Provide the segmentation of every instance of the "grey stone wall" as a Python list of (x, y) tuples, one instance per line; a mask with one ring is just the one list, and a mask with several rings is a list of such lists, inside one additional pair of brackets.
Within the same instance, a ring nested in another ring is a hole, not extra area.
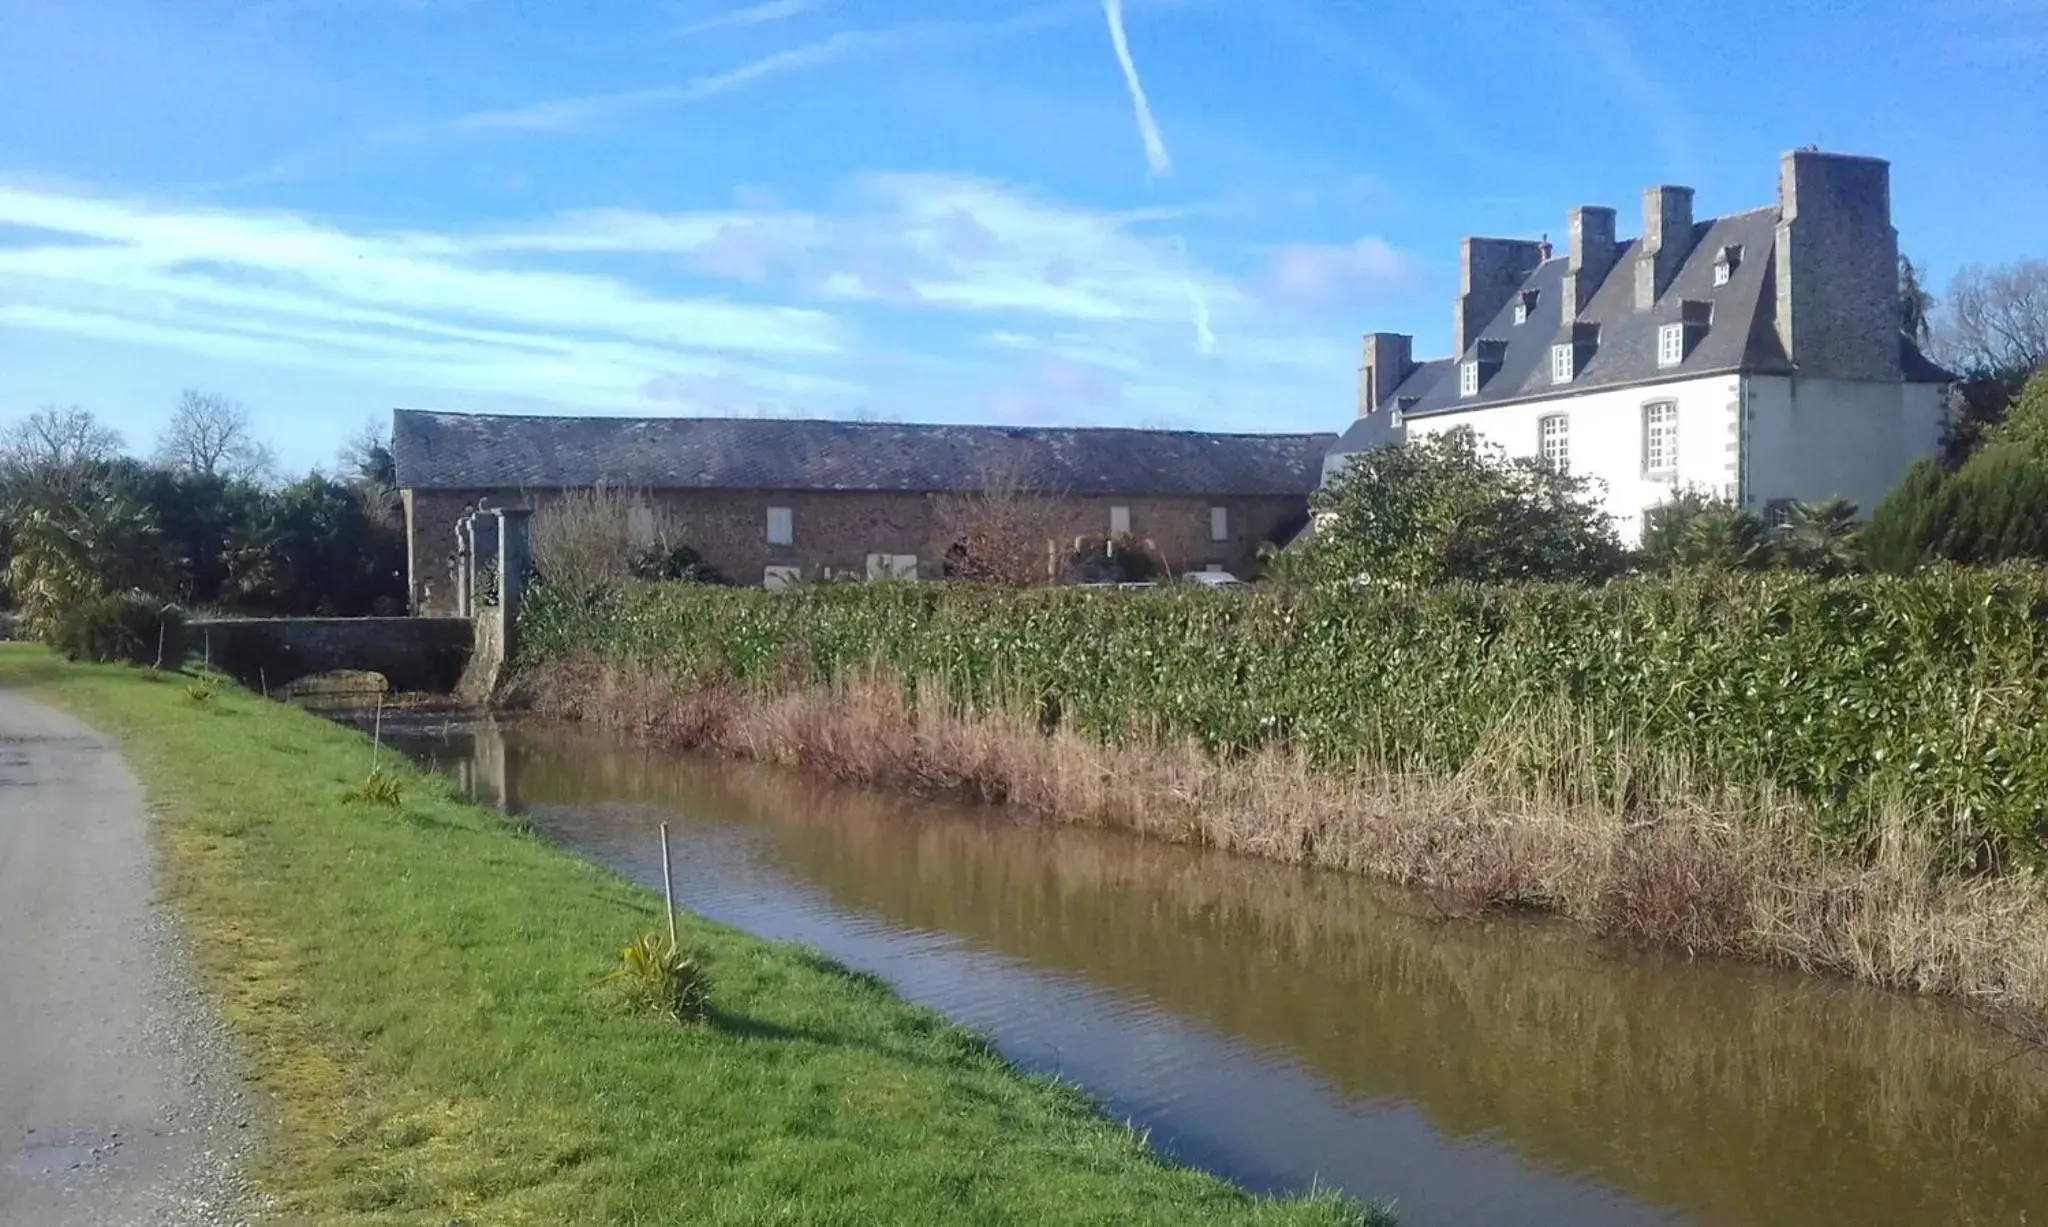
[(1568, 256), (1567, 271), (1562, 283), (1561, 318), (1563, 331), (1568, 334), (1578, 313), (1584, 309), (1619, 259), (1619, 246), (1616, 236), (1616, 211), (1605, 206), (1578, 206), (1569, 211), (1567, 225)]
[(1414, 368), (1412, 353), (1413, 337), (1405, 334), (1377, 332), (1365, 334), (1358, 392), (1357, 417), (1366, 418), (1378, 405), (1386, 400)]
[[(908, 493), (791, 491), (653, 491), (649, 500), (681, 523), (683, 540), (734, 583), (759, 586), (768, 566), (793, 566), (812, 579), (825, 569), (863, 575), (869, 553), (916, 555), (920, 579), (941, 579), (948, 539), (943, 504), (951, 496)], [(1100, 535), (1109, 531), (1112, 506), (1129, 507), (1133, 533), (1153, 541), (1175, 569), (1199, 571), (1213, 563), (1245, 578), (1256, 574), (1258, 549), (1284, 525), (1306, 514), (1306, 497), (1143, 498), (1120, 496), (1068, 496), (1059, 499), (1058, 537)], [(453, 612), (455, 587), (451, 573), (456, 521), (483, 494), (496, 506), (531, 505), (544, 517), (552, 491), (409, 491), (414, 612), (447, 616)], [(790, 546), (770, 546), (765, 525), (769, 507), (788, 507), (793, 512), (794, 540)], [(1210, 541), (1211, 507), (1227, 508), (1229, 541)]]
[(274, 691), (309, 675), (346, 670), (372, 671), (385, 675), (393, 690), (444, 693), (454, 690), (472, 650), (472, 628), (469, 620), (446, 618), (228, 618), (194, 620), (187, 628), (188, 651), (250, 687)]
[(1663, 185), (1645, 189), (1643, 201), (1643, 232), (1636, 259), (1635, 276), (1635, 306), (1638, 311), (1650, 311), (1669, 286), (1690, 253), (1693, 243), (1693, 190), (1688, 187)]
[(1513, 239), (1469, 237), (1462, 240), (1460, 252), (1461, 292), (1454, 308), (1454, 356), (1461, 356), (1542, 260), (1542, 251), (1539, 242)]
[(1897, 238), (1890, 216), (1888, 163), (1879, 159), (1801, 150), (1781, 157), (1779, 182), (1780, 216), (1775, 238), (1776, 322), (1781, 341), (1800, 375), (1862, 380), (1900, 380)]

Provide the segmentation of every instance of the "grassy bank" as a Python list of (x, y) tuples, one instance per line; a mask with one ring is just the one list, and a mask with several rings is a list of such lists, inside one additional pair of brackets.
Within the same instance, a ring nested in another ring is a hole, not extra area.
[(1334, 1200), (1259, 1202), (1206, 1175), (1158, 1162), (1139, 1137), (1099, 1115), (1078, 1092), (1018, 1074), (969, 1034), (818, 958), (687, 918), (685, 935), (712, 973), (714, 1021), (690, 1027), (625, 1009), (600, 982), (622, 943), (659, 924), (659, 900), (453, 798), (442, 783), (390, 763), (403, 787), (395, 807), (348, 801), (371, 765), (364, 737), (230, 687), (189, 689), (186, 678), (63, 663), (40, 648), (0, 644), (0, 682), (68, 707), (116, 739), (157, 802), (166, 886), (237, 1037), (250, 1077), (276, 1108), (260, 1182), (285, 1219), (326, 1223), (731, 1223), (1358, 1222), (1371, 1216)]
[(750, 687), (714, 677), (679, 682), (646, 664), (590, 656), (527, 665), (523, 696), (545, 714), (628, 729), (679, 746), (800, 767), (852, 783), (1025, 807), (1067, 822), (1107, 826), (1279, 860), (1367, 874), (1426, 892), (1446, 915), (1507, 906), (1554, 911), (1609, 936), (1836, 973), (1914, 992), (1955, 994), (2020, 1014), (2031, 1029), (2048, 1013), (2048, 897), (2031, 876), (1957, 873), (1924, 821), (1900, 806), (1880, 813), (1869, 852), (1847, 855), (1814, 838), (1820, 818), (1809, 801), (1772, 787), (1732, 788), (1701, 778), (1672, 757), (1602, 740), (1564, 719), (1533, 720), (1476, 752), (1454, 773), (1367, 767), (1332, 773), (1270, 746), (1222, 759), (1194, 741), (1132, 735), (1111, 743), (1064, 726), (1047, 730), (1031, 702), (992, 707), (954, 700), (931, 678), (913, 686), (887, 670), (849, 671), (824, 684)]

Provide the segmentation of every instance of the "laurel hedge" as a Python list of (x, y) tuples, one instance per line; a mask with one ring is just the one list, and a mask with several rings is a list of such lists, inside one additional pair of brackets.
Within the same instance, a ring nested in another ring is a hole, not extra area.
[(1826, 840), (1849, 846), (1874, 838), (1878, 811), (1902, 803), (1950, 841), (1958, 865), (2048, 866), (2048, 571), (1939, 569), (1910, 576), (1819, 580), (1791, 574), (1694, 575), (1592, 586), (1447, 587), (1421, 591), (1112, 592), (883, 584), (768, 592), (685, 585), (643, 586), (596, 595), (540, 590), (522, 620), (524, 663), (604, 657), (691, 687), (712, 680), (757, 687), (817, 683), (875, 664), (939, 686), (971, 706), (1030, 701), (1044, 719), (1112, 741), (1136, 735), (1195, 739), (1222, 756), (1282, 744), (1335, 771), (1370, 764), (1453, 772), (1537, 727), (1570, 727), (1572, 739), (1520, 739), (1520, 755), (1554, 753), (1560, 761), (1525, 766), (1583, 773), (1628, 756), (1601, 749), (1669, 751), (1706, 783), (1772, 784), (1813, 801)]

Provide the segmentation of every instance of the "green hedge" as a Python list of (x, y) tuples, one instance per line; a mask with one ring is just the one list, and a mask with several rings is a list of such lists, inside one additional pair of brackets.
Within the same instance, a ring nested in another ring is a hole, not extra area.
[(131, 663), (141, 665), (161, 664), (176, 669), (183, 660), (186, 628), (183, 612), (177, 607), (139, 593), (116, 593), (87, 598), (56, 613), (47, 636), (50, 645), (72, 660)]
[(1817, 802), (1835, 841), (1864, 839), (1880, 802), (1901, 799), (1957, 838), (1956, 859), (2048, 864), (2048, 570), (1937, 570), (1910, 577), (1819, 581), (1790, 574), (1694, 576), (1587, 587), (1444, 588), (1416, 593), (1010, 591), (939, 585), (874, 585), (773, 592), (649, 586), (593, 599), (539, 592), (523, 620), (525, 663), (592, 655), (630, 661), (686, 684), (718, 675), (755, 685), (825, 678), (870, 663), (887, 664), (981, 705), (1022, 694), (1051, 719), (1111, 740), (1137, 731), (1196, 737), (1218, 754), (1287, 742), (1321, 765), (1340, 769), (1363, 759), (1449, 771), (1527, 730), (1555, 729), (1559, 713), (1584, 732), (1569, 763), (1539, 761), (1565, 744), (1534, 737), (1534, 770), (1587, 770), (1586, 741), (1678, 751), (1713, 780), (1784, 785)]

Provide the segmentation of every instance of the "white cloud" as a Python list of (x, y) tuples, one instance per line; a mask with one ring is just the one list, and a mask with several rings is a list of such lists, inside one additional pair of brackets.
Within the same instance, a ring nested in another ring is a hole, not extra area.
[(697, 77), (684, 84), (546, 100), (509, 109), (473, 113), (449, 121), (444, 128), (454, 132), (509, 131), (571, 132), (603, 124), (651, 107), (703, 101), (794, 70), (837, 61), (857, 52), (881, 49), (900, 42), (907, 30), (850, 30), (753, 60), (726, 71)]
[(731, 374), (788, 396), (852, 396), (861, 388), (818, 371), (851, 343), (839, 321), (816, 309), (664, 295), (610, 277), (497, 265), (479, 257), (461, 240), (447, 235), (355, 233), (283, 214), (164, 208), (129, 202), (0, 188), (0, 222), (54, 232), (64, 241), (0, 248), (1, 324), (282, 366), (324, 368), (435, 387), (629, 403), (649, 380), (670, 373)]
[(1171, 158), (1150, 107), (1128, 43), (1122, 12), (1122, 0), (1102, 0), (1113, 49), (1129, 93), (1145, 150), (1149, 172), (1155, 179), (1170, 174), (1172, 167)]
[(915, 419), (1003, 411), (1105, 421), (1174, 418), (1245, 428), (1309, 425), (1343, 413), (1355, 325), (1332, 310), (1321, 319), (1272, 311), (1275, 285), (1296, 298), (1319, 299), (1400, 266), (1400, 257), (1376, 238), (1339, 248), (1283, 248), (1263, 277), (1209, 266), (1160, 224), (1182, 212), (1085, 209), (974, 176), (922, 173), (856, 177), (816, 209), (751, 198), (747, 207), (676, 213), (594, 209), (485, 229), (426, 231), (347, 227), (283, 213), (165, 206), (68, 191), (0, 190), (0, 225), (29, 236), (0, 250), (0, 328), (31, 329), (282, 368), (327, 371), (379, 386), (447, 391), (585, 409), (840, 414), (860, 405)]
[(1261, 297), (1275, 304), (1309, 311), (1361, 305), (1375, 294), (1404, 281), (1411, 271), (1407, 260), (1380, 237), (1368, 236), (1348, 245), (1291, 244), (1276, 250), (1257, 286)]
[(785, 20), (815, 11), (824, 6), (825, 0), (766, 0), (764, 2), (726, 11), (685, 25), (676, 30), (678, 36), (692, 36), (723, 29), (750, 26)]

